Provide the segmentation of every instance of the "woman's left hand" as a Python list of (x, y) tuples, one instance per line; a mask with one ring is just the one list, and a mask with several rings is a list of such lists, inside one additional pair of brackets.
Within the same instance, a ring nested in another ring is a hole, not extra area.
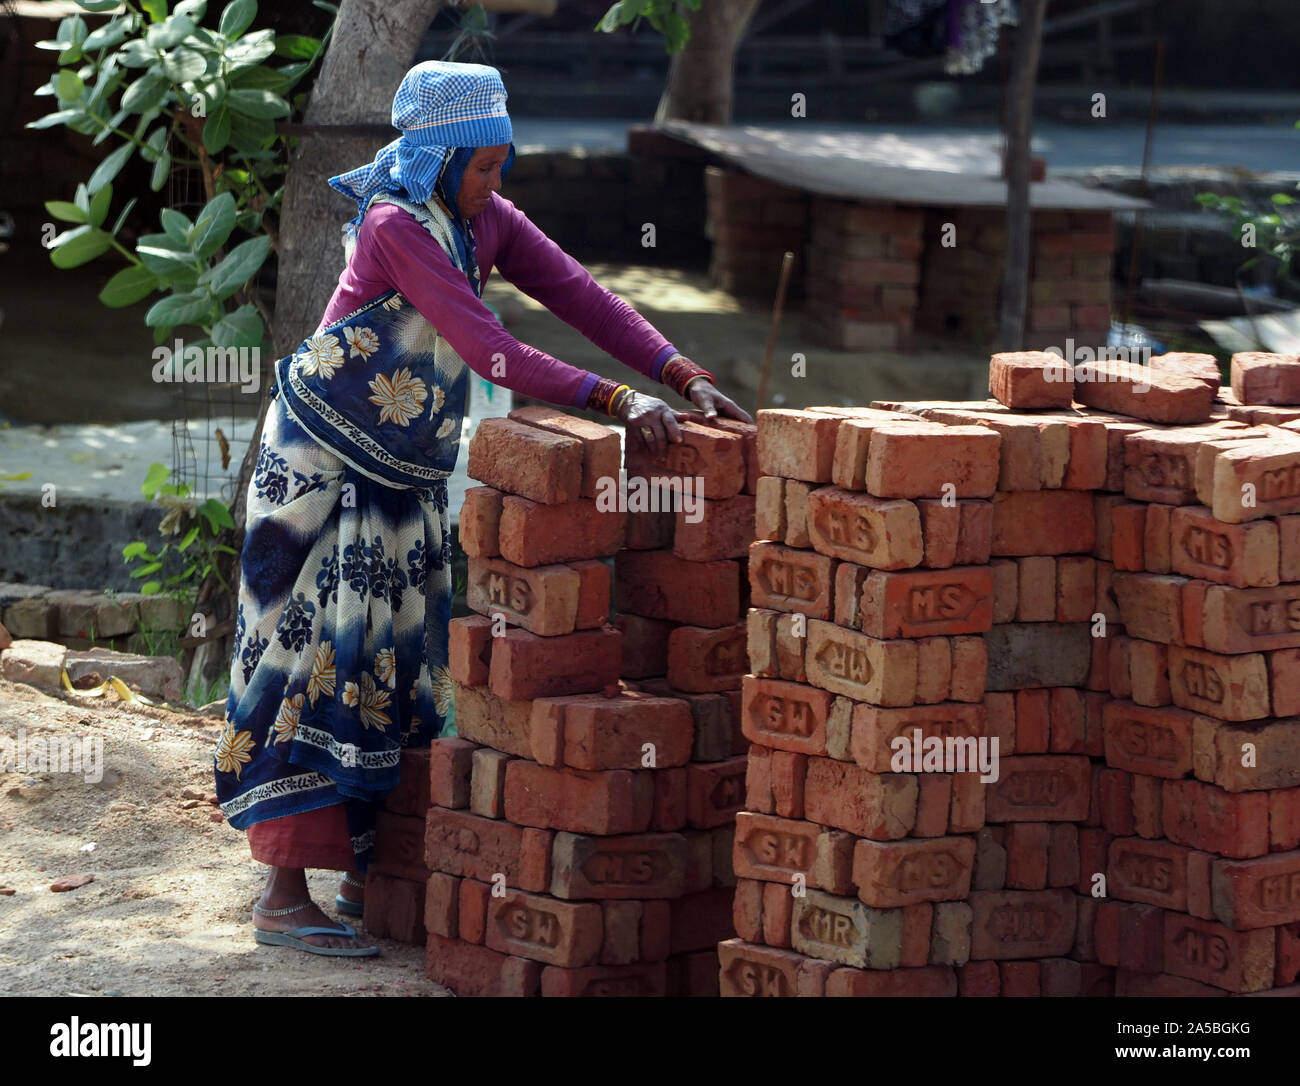
[(707, 421), (719, 415), (736, 419), (748, 423), (754, 422), (751, 416), (718, 390), (708, 379), (701, 377), (691, 381), (686, 389), (687, 397), (704, 415)]

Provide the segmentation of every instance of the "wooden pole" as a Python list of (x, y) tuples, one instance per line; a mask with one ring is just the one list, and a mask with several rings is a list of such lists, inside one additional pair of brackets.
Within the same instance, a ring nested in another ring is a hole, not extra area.
[(766, 400), (767, 386), (776, 339), (782, 319), (783, 308), (794, 257), (794, 253), (788, 251), (784, 254), (779, 276), (777, 292), (759, 380), (755, 410), (755, 414), (762, 408)]
[(1030, 145), (1034, 99), (1047, 0), (1023, 0), (1020, 9), (1020, 23), (1016, 35), (1005, 118), (1007, 194), (1006, 234), (1007, 238), (1006, 264), (1003, 277), (999, 331), (1000, 350), (1015, 351), (1023, 347), (1028, 295), (1028, 277), (1031, 223), (1029, 190), (1031, 166)]

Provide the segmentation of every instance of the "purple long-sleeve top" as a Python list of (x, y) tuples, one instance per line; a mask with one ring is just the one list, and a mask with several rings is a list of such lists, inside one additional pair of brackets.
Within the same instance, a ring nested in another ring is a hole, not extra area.
[[(322, 320), (322, 327), (341, 319), (388, 289), (396, 289), (427, 318), (475, 373), (526, 395), (559, 405), (585, 407), (598, 375), (565, 363), (514, 338), (476, 296), (464, 273), (455, 267), (442, 247), (410, 214), (394, 204), (377, 203), (365, 214), (351, 262), (342, 274)], [(583, 267), (543, 233), (510, 201), (494, 193), (488, 206), (473, 219), (476, 254), (484, 286), (494, 266), (511, 283), (540, 302), (614, 358), (656, 381), (675, 348), (628, 304), (597, 283)], [(504, 356), (504, 372), (492, 373), (494, 361)]]

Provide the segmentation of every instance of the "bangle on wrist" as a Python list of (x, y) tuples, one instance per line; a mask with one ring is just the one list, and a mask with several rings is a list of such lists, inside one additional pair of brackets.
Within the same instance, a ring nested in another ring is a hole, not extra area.
[(661, 381), (685, 399), (687, 386), (695, 377), (703, 377), (715, 384), (712, 374), (680, 355), (675, 355), (665, 363), (661, 373)]

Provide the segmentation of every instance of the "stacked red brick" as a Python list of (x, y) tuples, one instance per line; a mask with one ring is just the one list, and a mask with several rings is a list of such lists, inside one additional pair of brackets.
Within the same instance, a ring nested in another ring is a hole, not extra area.
[(430, 759), (428, 749), (406, 749), (401, 754), (398, 786), (387, 798), (376, 819), (374, 856), (366, 874), (363, 926), (371, 934), (415, 945), (425, 945), (427, 936), (424, 924), (427, 885), (430, 873), (425, 861), (424, 839), (426, 818), (430, 803), (428, 783)]
[(1300, 995), (1300, 714), (1300, 474), (1300, 437), (1293, 424), (1246, 426), (1292, 413), (1300, 402), (1300, 359), (1242, 354), (1232, 359), (1231, 424), (1149, 430), (1126, 438), (1125, 496), (1109, 509), (1117, 602), (1126, 635), (1111, 642), (1110, 689), (1115, 699), (1105, 709), (1105, 756), (1109, 772), (1133, 798), (1108, 848), (1107, 900), (1099, 910), (1096, 949), (1119, 967), (1119, 994), (1213, 995), (1255, 993)]
[(921, 272), (924, 214), (921, 208), (863, 204), (818, 197), (812, 200), (806, 276), (806, 328), (821, 342), (838, 349), (911, 350)]
[[(1036, 210), (1032, 216), (1027, 340), (1035, 347), (1059, 346), (1064, 352), (1068, 336), (1083, 344), (1105, 344), (1110, 321), (1112, 267), (1115, 244), (1110, 211)], [(1006, 254), (1005, 210), (985, 208), (928, 209), (925, 223), (926, 251), (921, 270), (919, 306), (915, 326), (938, 335), (957, 336), (982, 344), (994, 340), (998, 296)]]
[(706, 234), (713, 244), (709, 274), (712, 282), (722, 290), (741, 295), (771, 299), (776, 289), (785, 251), (795, 254), (792, 288), (798, 294), (802, 284), (804, 247), (807, 237), (808, 195), (800, 190), (737, 171), (708, 167), (705, 171), (707, 207)]
[[(526, 408), (481, 424), (470, 447), (469, 474), (489, 485), (469, 490), (461, 518), (461, 540), (469, 559), (468, 605), (481, 614), (451, 622), (451, 660), (458, 738), (435, 741), (429, 758), (432, 801), (426, 829), (428, 974), (462, 995), (679, 994), (707, 987), (717, 974), (712, 949), (720, 930), (699, 914), (700, 894), (712, 893), (716, 869), (726, 895), (728, 873), (713, 861), (730, 837), (709, 806), (718, 789), (701, 788), (689, 765), (698, 734), (690, 702), (621, 685), (624, 633), (609, 623), (610, 567), (604, 560), (624, 547), (630, 520), (618, 500), (619, 442), (615, 431), (543, 408)], [(659, 597), (678, 596), (666, 563), (649, 589)], [(731, 624), (737, 618), (739, 570), (732, 569)], [(725, 585), (710, 596), (716, 607), (725, 597)], [(721, 434), (743, 450), (743, 437)]]
[(683, 895), (670, 903), (670, 972), (676, 965), (678, 995), (718, 995), (718, 943), (734, 934), (731, 915), (735, 881), (731, 863), (735, 815), (743, 806), (748, 741), (741, 730), (741, 682), (747, 669), (745, 612), (748, 594), (746, 558), (755, 533), (756, 427), (721, 419), (714, 425), (682, 423), (683, 443), (669, 446), (665, 461), (655, 461), (638, 445), (630, 446), (625, 460), (628, 490), (658, 479), (689, 480), (696, 500), (670, 510), (629, 512), (626, 548), (616, 556), (614, 581), (616, 624), (624, 636), (623, 678), (642, 692), (685, 701), (694, 721), (694, 738), (687, 765), (660, 769), (658, 776), (678, 807), (664, 822), (680, 828), (689, 858)]
[(894, 772), (891, 739), (914, 734), (983, 736), (986, 654), (983, 633), (992, 622), (993, 584), (988, 562), (1000, 440), (986, 427), (946, 427), (879, 410), (814, 408), (759, 412), (758, 542), (750, 550), (749, 675), (744, 679), (744, 729), (751, 742), (745, 812), (737, 816), (735, 921), (740, 938), (721, 944), (723, 995), (956, 995), (958, 967), (971, 955), (970, 879), (984, 811), (984, 788), (977, 774)]

